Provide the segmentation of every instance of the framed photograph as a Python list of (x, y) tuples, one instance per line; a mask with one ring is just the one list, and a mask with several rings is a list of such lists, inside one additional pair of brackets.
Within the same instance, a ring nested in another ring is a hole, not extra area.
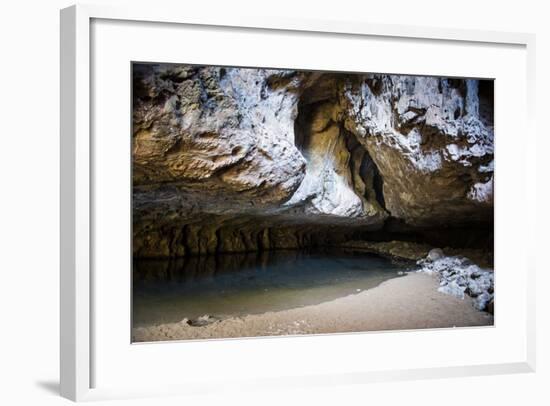
[(532, 250), (535, 184), (527, 174), (534, 171), (534, 36), (528, 34), (470, 31), (330, 21), (204, 18), (186, 15), (183, 7), (169, 13), (140, 8), (120, 9), (78, 5), (61, 11), (61, 395), (76, 400), (216, 391), (230, 386), (275, 388), (286, 385), (318, 385), (533, 371), (535, 367), (534, 259)]

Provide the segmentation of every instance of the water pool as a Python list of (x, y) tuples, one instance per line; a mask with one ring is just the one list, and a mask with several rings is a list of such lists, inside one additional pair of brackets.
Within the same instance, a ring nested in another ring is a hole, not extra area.
[(206, 314), (220, 319), (237, 316), (283, 310), (325, 302), (375, 287), (384, 281), (398, 276), (399, 272), (411, 266), (373, 255), (338, 252), (269, 251), (249, 254), (226, 254), (213, 256), (184, 258), (172, 260), (133, 260), (133, 293), (132, 297), (133, 327), (145, 326), (180, 321), (185, 318), (193, 319)]

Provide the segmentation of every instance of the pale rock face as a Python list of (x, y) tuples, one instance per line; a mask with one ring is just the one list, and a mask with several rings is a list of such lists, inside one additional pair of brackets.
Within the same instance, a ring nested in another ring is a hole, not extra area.
[(493, 176), (487, 182), (483, 183), (477, 183), (473, 185), (468, 194), (468, 197), (473, 200), (483, 203), (487, 203), (492, 204), (493, 198)]
[[(443, 221), (462, 220), (470, 215), (479, 220), (492, 216), (490, 212), (478, 209), (487, 202), (492, 201), (493, 143), (492, 110), (481, 116), (478, 80), (450, 80), (437, 78), (381, 75), (366, 75), (360, 83), (348, 86), (344, 94), (344, 103), (348, 103), (346, 127), (357, 135), (375, 162), (384, 181), (384, 196), (387, 210), (395, 217), (400, 218), (411, 224), (426, 225)], [(489, 103), (484, 100), (484, 108)]]
[(147, 86), (149, 99), (142, 97), (135, 106), (133, 148), (135, 186), (145, 186), (158, 183), (180, 185), (201, 191), (205, 189), (224, 194), (228, 197), (253, 198), (257, 204), (279, 203), (288, 199), (299, 185), (304, 177), (305, 161), (293, 143), (293, 120), (295, 115), (296, 95), (281, 91), (269, 92), (269, 97), (264, 95), (267, 72), (263, 70), (250, 70), (162, 66), (143, 69), (142, 86)]
[[(309, 201), (307, 212), (313, 214), (321, 214), (345, 217), (360, 217), (363, 213), (362, 202), (360, 197), (355, 193), (350, 178), (350, 172), (345, 161), (349, 160), (349, 152), (341, 145), (343, 141), (339, 134), (338, 127), (333, 126), (327, 130), (317, 135), (314, 149), (309, 151), (306, 169), (306, 175), (299, 188), (286, 204), (290, 206)], [(340, 155), (335, 154), (336, 151), (343, 151)], [(340, 168), (345, 168), (344, 172)]]
[(313, 117), (307, 148), (302, 151), (306, 158), (307, 163), (306, 170), (306, 175), (298, 189), (287, 203), (288, 207), (305, 203), (305, 212), (314, 215), (325, 215), (349, 218), (367, 217), (372, 213), (364, 212), (363, 201), (355, 189), (352, 179), (352, 172), (349, 165), (350, 155), (339, 127), (328, 119), (324, 120), (325, 111), (321, 110)]

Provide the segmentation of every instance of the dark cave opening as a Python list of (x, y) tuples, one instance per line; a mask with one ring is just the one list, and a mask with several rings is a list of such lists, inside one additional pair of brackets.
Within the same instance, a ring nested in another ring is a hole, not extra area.
[[(341, 126), (340, 131), (345, 138), (347, 147), (350, 152), (350, 169), (359, 164), (357, 173), (352, 172), (354, 176), (359, 175), (363, 184), (368, 186), (364, 188), (363, 195), (368, 201), (376, 201), (386, 211), (383, 187), (384, 182), (379, 170), (366, 147), (358, 141), (356, 136)], [(359, 192), (356, 187), (356, 192)]]
[(494, 99), (494, 80), (490, 79), (486, 79), (482, 80), (479, 80), (478, 91), (479, 97), (492, 102)]
[(494, 80), (490, 80), (480, 80), (478, 85), (479, 107), (479, 113), (480, 119), (488, 125), (492, 126), (494, 122)]
[[(376, 165), (365, 146), (357, 140), (357, 136), (348, 131), (341, 121), (336, 121), (335, 117), (342, 117), (338, 114), (339, 100), (335, 98), (323, 88), (319, 89), (311, 87), (299, 98), (297, 109), (297, 116), (294, 122), (295, 145), (307, 160), (309, 155), (308, 149), (316, 132), (322, 132), (332, 125), (338, 126), (340, 136), (344, 138), (349, 155), (349, 166), (352, 184), (356, 193), (369, 201), (374, 201), (385, 210), (385, 202), (383, 190), (383, 179)], [(316, 123), (322, 120), (316, 117), (323, 114), (327, 116), (320, 126)], [(378, 81), (376, 88), (380, 89), (380, 81)], [(323, 109), (327, 113), (320, 113)]]

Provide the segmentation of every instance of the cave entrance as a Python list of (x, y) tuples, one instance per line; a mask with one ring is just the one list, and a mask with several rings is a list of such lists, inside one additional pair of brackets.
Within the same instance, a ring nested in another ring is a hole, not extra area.
[[(345, 128), (343, 110), (339, 98), (326, 91), (326, 84), (319, 88), (313, 86), (305, 91), (299, 100), (297, 109), (298, 113), (294, 124), (295, 144), (308, 162), (307, 170), (314, 172), (314, 176), (320, 176), (319, 165), (326, 171), (328, 166), (332, 165), (335, 173), (343, 177), (351, 192), (359, 197), (362, 202), (362, 210), (366, 212), (378, 210), (382, 213), (386, 212), (383, 189), (383, 179), (375, 163), (369, 153), (366, 141), (360, 142), (356, 135)], [(341, 84), (334, 83), (334, 87), (338, 88)], [(321, 164), (315, 165), (316, 161), (322, 160)]]

